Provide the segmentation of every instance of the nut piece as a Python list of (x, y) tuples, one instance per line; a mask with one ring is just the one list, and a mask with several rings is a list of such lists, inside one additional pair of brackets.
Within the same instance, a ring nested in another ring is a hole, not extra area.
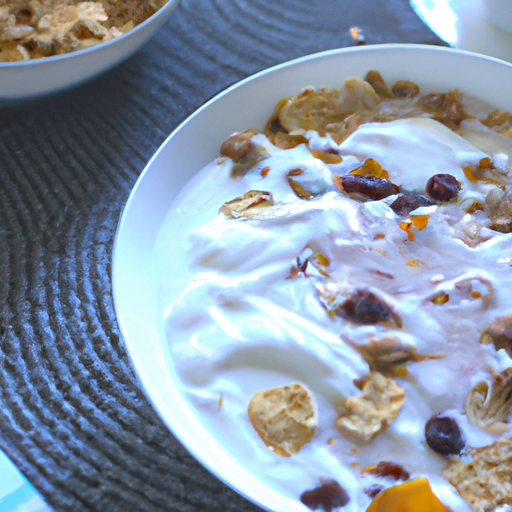
[(391, 90), (394, 96), (401, 98), (412, 98), (416, 96), (420, 92), (420, 88), (416, 83), (409, 81), (405, 80), (401, 80), (394, 83)]
[(235, 133), (229, 136), (222, 144), (220, 150), (221, 155), (225, 156), (232, 159), (234, 164), (232, 175), (243, 175), (259, 162), (269, 156), (264, 149), (254, 144), (251, 139), (257, 133), (253, 128), (240, 133)]
[(510, 427), (505, 422), (512, 405), (512, 368), (496, 376), (492, 385), (486, 381), (481, 381), (471, 390), (466, 399), (464, 408), (469, 421), (473, 425), (491, 434), (497, 434), (505, 432)]
[(458, 90), (454, 90), (444, 93), (432, 93), (419, 98), (417, 106), (427, 113), (432, 114), (433, 118), (449, 127), (456, 127), (465, 119), (470, 117), (465, 109), (461, 92)]
[(494, 510), (498, 506), (512, 503), (512, 440), (503, 438), (490, 445), (482, 448), (468, 448), (464, 455), (464, 461), (459, 457), (452, 457), (446, 468), (442, 471), (441, 475), (454, 485), (459, 493), (469, 504), (474, 512), (488, 512)]
[(276, 453), (283, 456), (288, 457), (297, 452), (312, 439), (317, 423), (317, 414), (311, 393), (301, 384), (296, 383), (290, 385), (277, 387), (256, 393), (249, 404), (248, 411), (250, 421), (264, 443)]
[(380, 72), (373, 70), (369, 70), (364, 79), (371, 85), (374, 90), (380, 97), (385, 98), (391, 98), (394, 96), (385, 82)]
[(336, 419), (335, 426), (344, 436), (357, 443), (366, 444), (373, 440), (376, 436), (386, 430), (395, 419), (400, 411), (406, 397), (404, 391), (394, 380), (376, 372), (371, 372), (363, 386), (361, 395), (347, 398), (344, 405), (345, 411)]
[(496, 349), (496, 350), (505, 349), (508, 355), (512, 358), (512, 313), (507, 314), (497, 318), (483, 331), (480, 342), (484, 344), (488, 344), (493, 343)]
[(252, 190), (243, 195), (223, 204), (219, 210), (219, 213), (223, 213), (227, 217), (233, 218), (248, 217), (253, 217), (259, 215), (262, 209), (269, 206), (273, 206), (274, 202), (272, 194), (268, 192)]
[(385, 374), (391, 373), (404, 366), (409, 362), (419, 362), (428, 359), (439, 359), (441, 356), (433, 355), (419, 355), (415, 346), (405, 344), (397, 338), (389, 336), (390, 337), (378, 338), (371, 337), (365, 345), (357, 345), (355, 347), (369, 366), (372, 371), (376, 371)]

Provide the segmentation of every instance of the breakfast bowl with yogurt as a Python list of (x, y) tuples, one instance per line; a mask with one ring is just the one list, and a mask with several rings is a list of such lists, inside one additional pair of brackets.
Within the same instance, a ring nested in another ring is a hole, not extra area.
[(146, 0), (135, 2), (127, 0), (93, 0), (89, 1), (73, 0), (49, 0), (42, 2), (35, 0), (0, 0), (0, 100), (13, 100), (31, 98), (52, 93), (77, 85), (106, 71), (126, 59), (141, 47), (161, 28), (178, 5), (180, 0)]
[(409, 45), (382, 45), (333, 51), (306, 57), (259, 73), (219, 94), (180, 126), (153, 157), (132, 192), (119, 225), (114, 253), (113, 284), (117, 314), (139, 381), (166, 425), (193, 455), (223, 481), (267, 511), (332, 510), (382, 512), (427, 510), (461, 512), (506, 511), (511, 503), (512, 407), (512, 198), (512, 99), (508, 93), (512, 66), (487, 57), (444, 48)]

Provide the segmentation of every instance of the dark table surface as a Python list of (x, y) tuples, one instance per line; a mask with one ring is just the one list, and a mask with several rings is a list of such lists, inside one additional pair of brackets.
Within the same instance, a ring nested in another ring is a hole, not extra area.
[(184, 0), (161, 31), (128, 61), (88, 84), (54, 96), (0, 107), (0, 445), (55, 511), (180, 511), (259, 511), (201, 467), (163, 425), (140, 389), (116, 321), (111, 288), (111, 257), (117, 223), (128, 195), (147, 161), (177, 125), (213, 95), (233, 83), (264, 68), (313, 52), (356, 45), (348, 30), (355, 25), (363, 30), (366, 44), (387, 43), (443, 44), (418, 19), (406, 0)]

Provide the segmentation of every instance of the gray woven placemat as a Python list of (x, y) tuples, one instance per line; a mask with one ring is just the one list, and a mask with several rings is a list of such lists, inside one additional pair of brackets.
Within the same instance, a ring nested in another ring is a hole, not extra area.
[(117, 222), (131, 189), (150, 157), (176, 125), (219, 90), (258, 70), (308, 53), (355, 44), (348, 33), (351, 26), (362, 27), (367, 43), (402, 42), (441, 44), (413, 13), (406, 0), (368, 0), (361, 2), (334, 0), (184, 0), (167, 25), (142, 50), (125, 63), (89, 84), (56, 96), (22, 104), (0, 105), (0, 445), (56, 511), (224, 511), (253, 511), (258, 510), (203, 469), (167, 431), (140, 390), (116, 322), (111, 292), (111, 256)]

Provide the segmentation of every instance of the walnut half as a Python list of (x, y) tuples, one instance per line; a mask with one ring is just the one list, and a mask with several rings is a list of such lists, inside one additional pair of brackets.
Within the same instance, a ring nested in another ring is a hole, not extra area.
[(512, 368), (496, 376), (492, 385), (486, 381), (481, 381), (471, 390), (466, 399), (465, 406), (465, 412), (471, 424), (491, 434), (497, 434), (505, 432), (510, 427), (505, 422), (512, 405)]
[(345, 411), (340, 414), (335, 423), (336, 428), (346, 437), (357, 443), (364, 444), (368, 443), (381, 433), (387, 429), (396, 418), (406, 398), (404, 390), (392, 379), (388, 378), (377, 372), (372, 372), (368, 376), (362, 388), (362, 395), (347, 398), (344, 404)]

